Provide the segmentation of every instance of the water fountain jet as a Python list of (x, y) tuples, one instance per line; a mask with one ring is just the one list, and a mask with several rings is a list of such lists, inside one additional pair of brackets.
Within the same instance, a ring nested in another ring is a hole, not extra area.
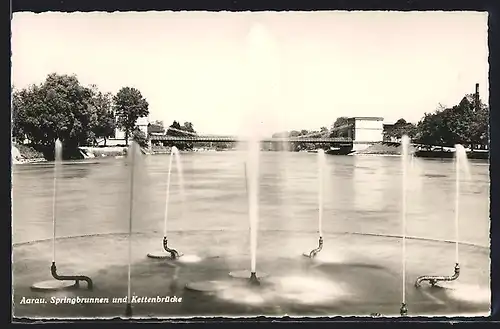
[(400, 316), (406, 316), (408, 312), (406, 301), (406, 226), (407, 208), (406, 210), (407, 202), (406, 196), (407, 194), (407, 179), (408, 163), (410, 154), (409, 150), (410, 146), (410, 141), (409, 136), (405, 135), (402, 138), (401, 143), (402, 151), (401, 155), (402, 173), (402, 209), (401, 213), (402, 217), (402, 280), (402, 302), (400, 310)]
[(318, 184), (319, 182), (318, 191), (318, 225), (319, 243), (318, 247), (314, 249), (308, 253), (303, 253), (303, 256), (308, 257), (312, 259), (315, 258), (318, 253), (322, 250), (323, 246), (322, 217), (323, 219), (323, 197), (324, 189), (323, 187), (324, 179), (325, 153), (323, 149), (319, 149), (317, 153), (318, 173)]
[(233, 271), (229, 273), (229, 276), (239, 279), (246, 279), (251, 286), (259, 286), (260, 284), (259, 278), (264, 278), (268, 276), (267, 273), (260, 273), (257, 277), (256, 270), (256, 265), (257, 229), (258, 211), (257, 204), (258, 196), (255, 190), (258, 186), (258, 166), (259, 144), (258, 140), (254, 140), (249, 147), (249, 155), (250, 159), (254, 160), (252, 166), (255, 171), (250, 175), (248, 175), (247, 167), (245, 163), (245, 185), (249, 203), (250, 231), (250, 235), (251, 271), (245, 270)]
[(455, 147), (455, 221), (455, 261), (454, 274), (449, 276), (444, 276), (424, 275), (417, 278), (415, 285), (417, 288), (421, 286), (422, 282), (427, 281), (431, 286), (435, 286), (439, 282), (446, 282), (455, 281), (460, 276), (459, 253), (459, 227), (460, 193), (460, 183), (461, 177), (460, 173), (464, 168), (467, 174), (467, 154), (465, 149), (462, 145), (458, 144)]
[(53, 256), (50, 271), (51, 269), (51, 274), (54, 280), (49, 280), (36, 283), (31, 286), (31, 290), (42, 291), (52, 291), (69, 289), (74, 288), (78, 288), (80, 285), (80, 281), (85, 281), (87, 284), (87, 290), (93, 290), (93, 282), (90, 277), (82, 275), (60, 275), (57, 273), (56, 258), (56, 228), (57, 206), (58, 176), (62, 160), (62, 143), (58, 138), (55, 142), (54, 153), (54, 170), (53, 187), (52, 210), (53, 219), (52, 221), (53, 229), (52, 244)]
[(127, 302), (126, 306), (125, 315), (129, 317), (132, 316), (131, 293), (131, 273), (132, 251), (132, 247), (131, 243), (132, 237), (132, 230), (134, 198), (135, 177), (135, 173), (137, 162), (137, 157), (141, 155), (140, 148), (136, 142), (132, 141), (127, 153), (128, 163), (130, 167), (130, 172), (129, 211), (129, 219), (128, 242), (128, 269), (127, 292)]
[[(273, 64), (275, 57), (272, 51), (272, 43), (265, 28), (260, 25), (256, 25), (251, 28), (248, 39), (247, 63), (246, 67), (248, 75), (245, 80), (246, 88), (249, 92), (248, 104), (251, 110), (244, 119), (242, 129), (247, 131), (241, 131), (242, 141), (247, 148), (248, 157), (246, 170), (247, 178), (247, 192), (249, 208), (250, 234), (250, 271), (246, 270), (233, 271), (229, 273), (229, 277), (247, 280), (253, 286), (259, 286), (255, 283), (268, 274), (262, 273), (257, 274), (256, 267), (257, 238), (259, 214), (259, 157), (262, 138), (261, 133), (263, 119), (257, 111), (266, 114), (270, 104), (270, 97), (275, 87), (275, 79), (268, 74), (274, 69)], [(190, 283), (185, 287), (191, 290), (206, 291), (212, 291), (221, 289), (219, 283), (212, 281)]]
[(183, 191), (183, 185), (182, 170), (179, 151), (177, 147), (173, 146), (171, 151), (168, 171), (167, 178), (166, 199), (165, 203), (164, 220), (163, 234), (162, 245), (163, 250), (156, 252), (152, 252), (147, 254), (148, 258), (159, 259), (168, 259), (172, 261), (179, 261), (186, 260), (187, 262), (191, 262), (199, 260), (199, 257), (190, 255), (191, 256), (184, 257), (183, 258), (184, 254), (175, 249), (168, 246), (167, 227), (168, 219), (168, 215), (170, 195), (171, 175), (173, 160), (175, 157), (176, 163), (177, 171), (179, 179), (179, 185)]

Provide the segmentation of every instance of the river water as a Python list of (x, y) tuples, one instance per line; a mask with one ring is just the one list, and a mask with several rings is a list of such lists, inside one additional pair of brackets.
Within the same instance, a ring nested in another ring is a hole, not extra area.
[[(401, 235), (401, 172), (400, 157), (368, 156), (327, 156), (327, 166), (325, 170), (323, 228), (324, 233), (348, 232)], [(248, 202), (245, 187), (243, 154), (236, 152), (185, 153), (181, 155), (184, 174), (184, 194), (180, 192), (176, 170), (172, 171), (168, 230), (177, 232), (202, 231), (248, 231)], [(127, 232), (129, 204), (129, 171), (125, 159), (103, 158), (74, 162), (65, 162), (62, 167), (57, 200), (57, 237), (79, 235)], [(261, 156), (259, 230), (279, 232), (284, 242), (288, 238), (287, 232), (317, 232), (317, 159), (314, 153), (263, 152)], [(407, 235), (436, 239), (454, 240), (454, 166), (452, 160), (416, 158), (410, 168), (408, 188)], [(13, 165), (13, 243), (52, 238), (52, 211), (53, 163)], [(162, 235), (169, 154), (143, 157), (141, 174), (136, 177), (133, 225), (134, 232), (158, 232), (159, 240)], [(489, 246), (489, 164), (483, 161), (472, 161), (471, 166), (471, 180), (463, 182), (460, 210), (460, 241)]]

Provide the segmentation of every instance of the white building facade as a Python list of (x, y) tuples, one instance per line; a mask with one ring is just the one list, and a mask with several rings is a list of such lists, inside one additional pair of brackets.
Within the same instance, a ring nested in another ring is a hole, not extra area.
[(353, 117), (348, 119), (351, 126), (350, 136), (355, 142), (353, 146), (353, 150), (357, 151), (365, 149), (371, 145), (375, 143), (383, 142), (383, 126), (384, 118), (380, 117)]
[[(115, 136), (116, 137), (107, 139), (106, 144), (106, 145), (111, 146), (125, 145), (126, 144), (125, 137), (125, 131), (117, 128), (115, 130)], [(141, 117), (136, 122), (136, 126), (147, 136), (148, 134), (149, 117)], [(98, 142), (101, 146), (104, 142), (104, 140)], [(132, 136), (129, 136), (129, 141), (131, 140)]]
[[(138, 118), (136, 122), (136, 126), (147, 136), (148, 132), (149, 118), (147, 117), (140, 117), (142, 118)], [(115, 137), (114, 139), (124, 140), (125, 138), (125, 131), (122, 130), (117, 128), (115, 130)], [(131, 137), (130, 135), (129, 138)]]

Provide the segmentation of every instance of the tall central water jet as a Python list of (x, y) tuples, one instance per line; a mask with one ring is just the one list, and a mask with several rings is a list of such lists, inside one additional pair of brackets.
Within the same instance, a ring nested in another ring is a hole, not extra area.
[(249, 194), (248, 192), (249, 208), (250, 234), (251, 273), (250, 279), (252, 283), (257, 283), (256, 270), (257, 237), (259, 214), (258, 215), (259, 207), (258, 203), (259, 197), (259, 192), (258, 188), (259, 180), (259, 160), (260, 144), (259, 140), (254, 138), (255, 139), (249, 141), (249, 156), (247, 170)]
[[(256, 24), (251, 28), (248, 38), (247, 60), (244, 66), (246, 70), (245, 80), (248, 94), (247, 105), (249, 111), (243, 121), (241, 136), (246, 147), (247, 155), (248, 197), (250, 229), (250, 255), (251, 259), (250, 274), (246, 271), (231, 272), (229, 276), (240, 278), (250, 278), (250, 283), (258, 284), (256, 269), (257, 259), (257, 244), (259, 213), (259, 162), (260, 144), (263, 139), (263, 127), (270, 122), (269, 113), (274, 104), (277, 84), (276, 67), (279, 63), (274, 43), (268, 32), (262, 25)], [(260, 278), (264, 276), (263, 272), (259, 274)]]

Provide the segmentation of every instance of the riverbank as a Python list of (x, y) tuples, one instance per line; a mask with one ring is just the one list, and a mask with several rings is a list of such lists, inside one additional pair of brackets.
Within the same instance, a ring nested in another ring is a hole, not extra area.
[(11, 146), (12, 163), (15, 164), (34, 163), (39, 162), (43, 162), (48, 161), (44, 157), (42, 153), (37, 151), (32, 147), (27, 145), (13, 143)]
[(112, 146), (113, 147), (79, 147), (79, 149), (82, 154), (83, 158), (110, 157), (122, 156), (126, 155), (127, 147)]
[[(376, 155), (393, 156), (397, 156), (401, 155), (402, 149), (401, 145), (393, 144), (389, 144), (379, 143), (371, 146), (364, 150), (362, 150), (351, 153), (353, 155)], [(409, 152), (416, 157), (427, 158), (435, 158), (439, 159), (452, 158), (454, 157), (455, 152), (454, 148), (449, 148), (442, 150), (420, 150), (413, 146), (410, 146)], [(486, 150), (467, 150), (467, 157), (470, 159), (474, 159), (489, 160), (489, 152)]]
[[(439, 158), (443, 159), (448, 158), (453, 158), (455, 153), (454, 151), (450, 150), (419, 150), (415, 152), (415, 157), (430, 158)], [(489, 151), (480, 150), (470, 151), (466, 151), (468, 159), (472, 159), (489, 160)]]
[[(380, 144), (374, 144), (363, 150), (356, 151), (351, 154), (355, 155), (401, 155), (402, 151), (402, 149), (401, 145), (399, 145), (379, 143)], [(413, 153), (417, 150), (412, 146), (411, 145), (409, 150), (411, 154), (412, 153)]]

